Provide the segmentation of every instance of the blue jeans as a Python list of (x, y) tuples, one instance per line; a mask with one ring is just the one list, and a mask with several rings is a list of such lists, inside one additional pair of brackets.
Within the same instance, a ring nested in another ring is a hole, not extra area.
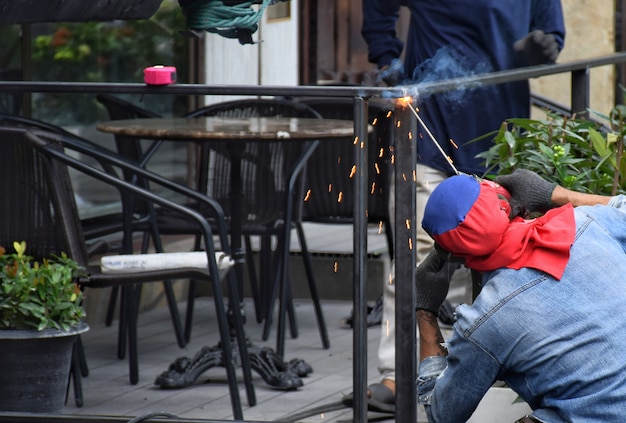
[(560, 281), (534, 269), (501, 269), (485, 274), (482, 291), (472, 305), (458, 307), (454, 332), (450, 340), (448, 357), (431, 357), (420, 363), (419, 402), (424, 405), (431, 422), (457, 422), (466, 420), (494, 381), (503, 380), (533, 408), (533, 416), (543, 422), (622, 422), (626, 413), (626, 337), (623, 310), (626, 304), (626, 196), (616, 196), (608, 206), (580, 207), (575, 209), (577, 231), (569, 262)]

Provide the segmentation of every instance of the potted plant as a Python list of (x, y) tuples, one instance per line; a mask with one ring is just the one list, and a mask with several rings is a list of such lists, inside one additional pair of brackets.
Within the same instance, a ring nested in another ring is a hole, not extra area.
[(607, 116), (590, 110), (590, 117), (570, 117), (548, 112), (545, 119), (508, 119), (497, 133), (486, 135), (493, 137), (494, 144), (489, 150), (479, 154), (485, 161), (490, 173), (508, 174), (519, 168), (525, 168), (536, 172), (546, 179), (576, 191), (610, 195), (622, 193), (626, 190), (626, 154), (624, 154), (624, 142), (626, 135), (626, 105), (616, 105)]
[(26, 254), (26, 242), (15, 242), (13, 246), (15, 253), (7, 253), (4, 247), (0, 248), (0, 411), (59, 412), (64, 406), (74, 345), (78, 335), (89, 328), (83, 321), (85, 313), (81, 304), (82, 294), (75, 281), (80, 269), (76, 262), (64, 255), (51, 257), (38, 262)]

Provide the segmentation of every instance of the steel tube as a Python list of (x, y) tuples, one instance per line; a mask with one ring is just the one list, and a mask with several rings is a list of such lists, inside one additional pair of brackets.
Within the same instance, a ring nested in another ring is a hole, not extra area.
[(415, 203), (416, 199), (416, 179), (415, 169), (417, 121), (410, 109), (411, 104), (398, 103), (395, 110), (394, 126), (395, 188), (395, 207), (394, 214), (395, 230), (394, 247), (395, 269), (395, 325), (396, 401), (396, 422), (413, 423), (417, 421), (417, 410), (415, 402), (417, 397), (416, 380), (417, 370), (416, 341), (415, 288), (415, 272), (416, 262), (415, 251), (416, 225), (420, 224), (416, 219)]
[(354, 238), (353, 249), (354, 253), (353, 266), (353, 307), (354, 313), (353, 326), (353, 420), (357, 422), (367, 422), (367, 399), (366, 395), (367, 377), (367, 306), (365, 288), (365, 282), (367, 274), (367, 194), (368, 172), (367, 154), (368, 132), (368, 108), (367, 101), (362, 97), (354, 97), (354, 150), (356, 169), (354, 180), (354, 207), (353, 212)]

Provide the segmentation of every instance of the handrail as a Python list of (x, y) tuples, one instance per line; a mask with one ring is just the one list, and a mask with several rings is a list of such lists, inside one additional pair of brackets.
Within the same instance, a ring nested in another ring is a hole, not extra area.
[[(626, 51), (605, 56), (550, 65), (543, 65), (433, 82), (389, 88), (376, 87), (320, 86), (266, 86), (234, 85), (178, 84), (164, 86), (148, 86), (142, 83), (33, 82), (29, 81), (0, 81), (0, 92), (77, 93), (93, 93), (159, 95), (227, 95), (352, 97), (355, 105), (354, 130), (355, 137), (361, 140), (360, 146), (355, 147), (357, 162), (361, 163), (363, 151), (367, 149), (367, 99), (376, 97), (393, 99), (407, 95), (418, 97), (452, 90), (474, 88), (479, 86), (524, 80), (564, 73), (571, 73), (572, 85), (571, 111), (581, 115), (589, 108), (590, 68), (626, 63)], [(355, 176), (354, 183), (356, 192), (354, 206), (355, 251), (353, 268), (354, 272), (354, 368), (353, 373), (354, 421), (367, 421), (365, 394), (367, 376), (363, 366), (366, 360), (365, 346), (367, 339), (364, 293), (364, 280), (367, 249), (363, 234), (366, 234), (365, 190), (363, 181), (367, 181), (367, 166), (362, 166)], [(414, 405), (415, 389), (414, 371), (416, 358), (414, 348), (415, 326), (414, 302), (406, 301), (412, 297), (412, 283), (396, 285), (396, 310), (413, 320), (397, 328), (396, 351), (404, 358), (396, 370), (397, 376), (396, 422), (414, 422), (416, 418)], [(396, 187), (396, 215), (415, 216), (415, 203), (407, 196), (398, 196)], [(414, 269), (415, 257), (411, 253), (396, 257), (396, 271), (404, 269)], [(396, 155), (396, 166), (406, 169), (416, 165), (410, 154)], [(396, 219), (395, 233), (405, 230), (404, 222)]]
[(397, 87), (332, 86), (220, 85), (194, 84), (175, 84), (164, 86), (151, 86), (141, 83), (55, 82), (31, 81), (0, 81), (0, 92), (78, 93), (150, 94), (189, 95), (233, 95), (310, 96), (351, 97), (355, 96), (393, 98), (401, 97), (407, 94), (420, 95), (428, 95), (460, 88), (467, 88), (536, 78), (543, 76), (572, 72), (585, 71), (591, 68), (626, 62), (626, 52), (621, 52), (605, 56), (550, 65), (542, 65), (495, 72), (472, 76)]

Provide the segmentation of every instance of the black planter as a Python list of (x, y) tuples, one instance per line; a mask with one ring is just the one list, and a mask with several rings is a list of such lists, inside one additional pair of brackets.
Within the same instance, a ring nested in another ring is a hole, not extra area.
[(9, 411), (43, 413), (55, 413), (61, 411), (64, 406), (69, 377), (73, 346), (79, 334), (88, 330), (88, 325), (84, 323), (68, 332), (56, 330), (33, 331), (29, 330), (0, 330), (0, 411)]

